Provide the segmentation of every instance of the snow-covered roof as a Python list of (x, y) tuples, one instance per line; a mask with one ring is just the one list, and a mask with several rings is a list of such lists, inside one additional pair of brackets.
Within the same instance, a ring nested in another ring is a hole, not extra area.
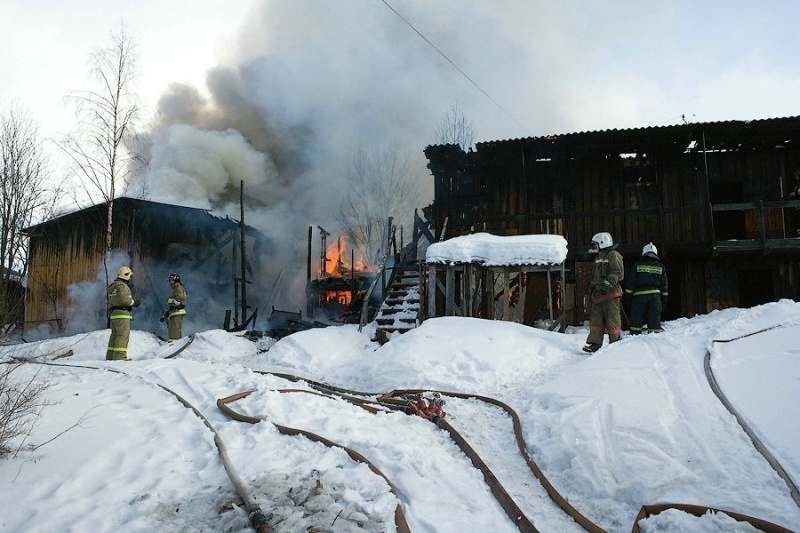
[(567, 254), (567, 241), (561, 235), (538, 235), (498, 236), (486, 233), (480, 233), (458, 237), (429, 245), (425, 258), (428, 263), (475, 263), (487, 266), (547, 265), (558, 265), (565, 261)]

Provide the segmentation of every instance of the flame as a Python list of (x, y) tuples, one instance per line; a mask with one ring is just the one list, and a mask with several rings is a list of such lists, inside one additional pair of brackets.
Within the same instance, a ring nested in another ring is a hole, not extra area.
[(369, 270), (360, 252), (351, 262), (352, 255), (348, 250), (346, 237), (340, 236), (332, 243), (327, 246), (324, 257), (321, 261), (324, 261), (324, 275), (338, 277), (346, 276), (354, 270), (364, 272)]

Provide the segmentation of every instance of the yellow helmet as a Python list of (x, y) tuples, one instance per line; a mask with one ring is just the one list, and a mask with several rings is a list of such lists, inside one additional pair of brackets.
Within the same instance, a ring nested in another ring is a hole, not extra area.
[(125, 266), (123, 266), (119, 268), (117, 275), (118, 278), (128, 281), (131, 279), (132, 275), (132, 271), (129, 267)]

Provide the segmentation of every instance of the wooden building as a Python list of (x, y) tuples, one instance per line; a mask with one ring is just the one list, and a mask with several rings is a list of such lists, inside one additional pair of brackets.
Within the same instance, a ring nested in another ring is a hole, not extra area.
[[(629, 268), (647, 242), (655, 243), (668, 270), (671, 297), (664, 318), (686, 317), (728, 307), (747, 307), (784, 298), (800, 300), (800, 219), (800, 199), (788, 199), (794, 172), (800, 168), (800, 116), (765, 120), (697, 123), (672, 126), (586, 132), (477, 143), (474, 150), (465, 153), (458, 145), (428, 146), (425, 151), (434, 180), (434, 203), (425, 211), (438, 239), (480, 232), (498, 235), (557, 234), (568, 239), (567, 282), (573, 288), (576, 309), (585, 309), (586, 278), (591, 259), (587, 253), (593, 233), (610, 231)], [(579, 325), (586, 314), (574, 313), (572, 322)]]
[(259, 261), (268, 245), (262, 234), (236, 220), (214, 216), (205, 210), (128, 198), (118, 198), (113, 201), (112, 263), (104, 265), (108, 203), (100, 204), (27, 228), (30, 244), (25, 316), (26, 329), (48, 325), (50, 330), (81, 331), (107, 327), (105, 285), (113, 280), (120, 266), (127, 265), (133, 270), (132, 291), (144, 302), (135, 312), (134, 329), (153, 331), (166, 330), (158, 321), (163, 314), (170, 291), (166, 276), (171, 272), (179, 273), (189, 295), (189, 321), (218, 328), (244, 325), (254, 314), (256, 306), (247, 304), (247, 285), (258, 283)]

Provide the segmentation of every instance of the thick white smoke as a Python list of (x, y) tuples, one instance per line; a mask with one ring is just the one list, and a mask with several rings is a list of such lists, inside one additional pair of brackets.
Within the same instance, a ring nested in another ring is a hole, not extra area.
[[(341, 208), (353, 154), (377, 144), (402, 146), (418, 179), (424, 207), (432, 198), (432, 181), (423, 153), (425, 146), (437, 143), (435, 128), (455, 101), (475, 126), (477, 141), (661, 124), (701, 106), (719, 111), (717, 91), (698, 96), (696, 80), (711, 79), (707, 54), (696, 54), (697, 47), (728, 49), (708, 40), (685, 5), (644, 5), (629, 0), (612, 6), (583, 1), (566, 4), (522, 0), (438, 2), (412, 0), (386, 3), (376, 0), (263, 0), (252, 12), (240, 31), (237, 60), (209, 70), (204, 88), (173, 84), (160, 100), (153, 138), (148, 185), (153, 200), (213, 207), (216, 212), (238, 216), (238, 182), (244, 180), (248, 222), (282, 244), (273, 252), (271, 280), (286, 267), (304, 276), (307, 228), (318, 224), (337, 235), (335, 216)], [(412, 213), (393, 213), (407, 224)], [(738, 118), (718, 113), (713, 119)], [(294, 281), (302, 297), (302, 279)]]
[(270, 195), (279, 197), (284, 192), (278, 181), (278, 172), (268, 153), (256, 151), (240, 133), (232, 129), (221, 131), (201, 130), (192, 126), (179, 124), (171, 126), (157, 133), (153, 141), (148, 182), (150, 192), (154, 198), (176, 200), (182, 205), (204, 209), (211, 209), (224, 201), (232, 201), (231, 196), (239, 190), (241, 183), (249, 195)]

